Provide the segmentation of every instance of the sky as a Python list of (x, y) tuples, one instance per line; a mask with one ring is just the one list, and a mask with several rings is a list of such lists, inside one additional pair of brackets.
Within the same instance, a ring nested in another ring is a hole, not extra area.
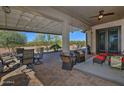
[[(73, 40), (77, 41), (80, 40), (81, 41), (86, 40), (86, 34), (79, 31), (75, 31), (77, 32), (70, 32), (70, 41)], [(24, 33), (27, 37), (27, 41), (29, 42), (34, 40), (37, 34), (38, 33), (28, 32), (21, 32)]]
[(27, 36), (27, 41), (29, 42), (34, 40), (37, 34), (38, 33), (28, 32), (21, 32)]
[(70, 40), (72, 40), (79, 41), (77, 40), (81, 41), (86, 40), (86, 34), (82, 32), (78, 31), (74, 32), (70, 32)]

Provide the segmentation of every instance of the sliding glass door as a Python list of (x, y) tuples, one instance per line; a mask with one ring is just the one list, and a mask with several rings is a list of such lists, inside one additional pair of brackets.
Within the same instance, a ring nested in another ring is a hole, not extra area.
[(97, 42), (98, 43), (97, 48), (99, 52), (104, 52), (105, 50), (105, 40), (106, 36), (105, 33), (106, 35), (105, 31), (99, 31), (97, 35), (97, 39), (98, 37)]
[(120, 32), (121, 34), (120, 27), (112, 27), (110, 28), (100, 29), (96, 31), (96, 48), (97, 52), (103, 52), (108, 51), (109, 52), (116, 53), (121, 51), (121, 36)]
[(110, 30), (109, 28), (108, 35), (108, 51), (111, 52), (118, 52), (118, 47), (119, 49), (118, 44), (118, 38), (119, 40), (118, 33), (118, 29), (116, 28), (111, 28)]

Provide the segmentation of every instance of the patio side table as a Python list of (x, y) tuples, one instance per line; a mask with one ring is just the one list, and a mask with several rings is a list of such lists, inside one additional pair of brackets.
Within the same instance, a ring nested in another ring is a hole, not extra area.
[(35, 53), (34, 56), (34, 62), (32, 63), (37, 64), (41, 63), (40, 59), (42, 58), (39, 53)]

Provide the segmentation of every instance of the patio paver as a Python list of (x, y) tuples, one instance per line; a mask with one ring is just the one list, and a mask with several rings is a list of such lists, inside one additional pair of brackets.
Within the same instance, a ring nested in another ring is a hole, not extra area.
[(44, 55), (44, 60), (43, 64), (39, 65), (36, 65), (34, 68), (35, 74), (38, 79), (42, 81), (41, 82), (45, 85), (55, 86), (55, 85), (59, 86), (57, 85), (66, 86), (74, 86), (76, 85), (81, 86), (79, 85), (86, 86), (101, 85), (119, 85), (108, 80), (103, 79), (90, 74), (85, 73), (76, 69), (71, 70), (73, 71), (69, 71), (63, 70), (61, 69), (62, 63), (60, 59), (60, 53), (52, 53), (50, 54)]
[[(13, 81), (11, 80), (15, 79), (13, 80), (17, 81), (17, 85), (40, 85), (57, 86), (77, 86), (75, 85), (82, 86), (87, 86), (102, 85), (100, 86), (120, 85), (118, 84), (108, 80), (106, 80), (102, 78), (97, 77), (93, 75), (85, 73), (74, 68), (72, 71), (68, 71), (64, 70), (61, 69), (62, 63), (60, 59), (60, 53), (58, 52), (59, 53), (54, 53), (46, 54), (44, 55), (43, 64), (38, 65), (34, 65), (32, 71), (25, 71), (28, 73), (22, 73), (22, 70), (25, 69), (25, 66), (23, 66), (13, 71), (6, 75), (1, 78), (1, 81), (0, 85), (2, 85), (2, 82), (5, 80)], [(82, 65), (81, 63), (80, 65)], [(78, 64), (77, 65), (78, 67)]]
[(114, 68), (109, 67), (107, 61), (106, 63), (102, 65), (94, 63), (94, 65), (92, 61), (93, 57), (92, 57), (89, 59), (84, 63), (77, 64), (74, 68), (84, 72), (89, 73), (95, 75), (99, 77), (103, 77), (102, 78), (116, 82), (122, 85), (124, 85), (124, 70), (122, 70)]

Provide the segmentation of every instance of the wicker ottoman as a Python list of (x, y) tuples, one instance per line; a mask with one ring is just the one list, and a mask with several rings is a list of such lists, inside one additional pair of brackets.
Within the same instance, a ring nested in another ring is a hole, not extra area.
[(93, 58), (93, 63), (103, 64), (105, 61), (106, 57), (101, 55), (98, 55)]

